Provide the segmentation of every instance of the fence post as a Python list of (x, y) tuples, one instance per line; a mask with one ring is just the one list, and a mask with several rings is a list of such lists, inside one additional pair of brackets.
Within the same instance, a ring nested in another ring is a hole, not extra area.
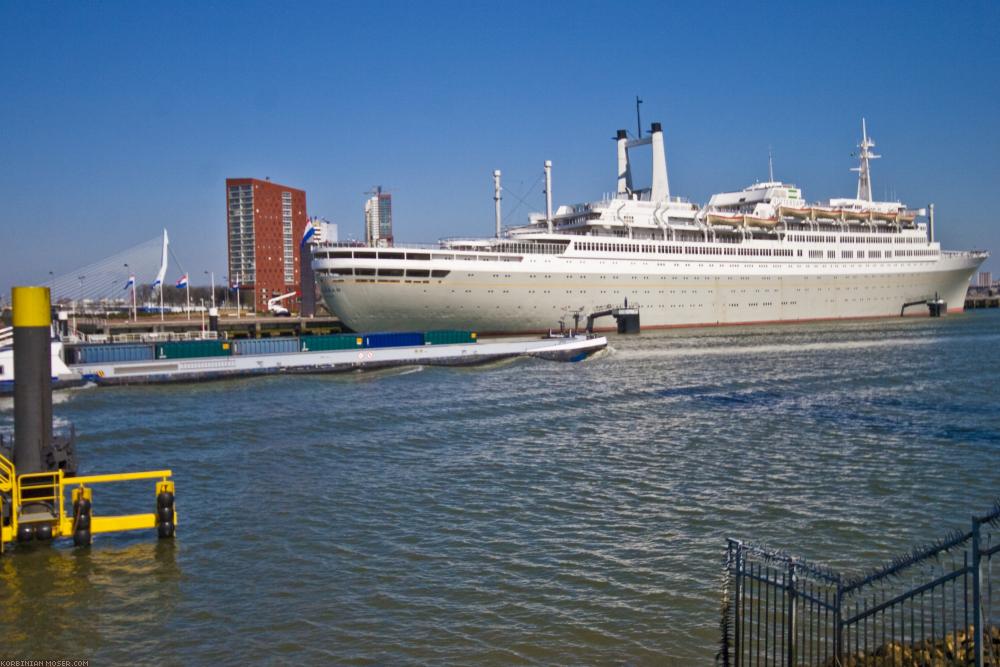
[(973, 516), (972, 521), (972, 546), (973, 590), (973, 613), (974, 645), (975, 667), (983, 667), (984, 662), (983, 643), (983, 627), (981, 611), (981, 565), (980, 542), (980, 522)]
[(796, 625), (796, 600), (797, 596), (796, 587), (795, 562), (794, 558), (789, 560), (788, 569), (789, 577), (788, 590), (789, 602), (788, 607), (789, 611), (787, 621), (787, 635), (786, 658), (787, 667), (796, 667), (796, 643), (795, 639)]
[(834, 664), (839, 665), (843, 664), (843, 620), (842, 605), (843, 583), (838, 573), (836, 583), (837, 587), (836, 591), (834, 616), (835, 620), (834, 635)]
[(734, 666), (737, 667), (741, 664), (741, 635), (742, 619), (740, 614), (741, 604), (743, 593), (742, 569), (743, 557), (743, 548), (741, 543), (737, 542), (735, 545), (735, 593), (733, 601), (735, 613), (734, 614), (735, 625), (734, 630), (734, 652), (735, 656), (733, 662)]

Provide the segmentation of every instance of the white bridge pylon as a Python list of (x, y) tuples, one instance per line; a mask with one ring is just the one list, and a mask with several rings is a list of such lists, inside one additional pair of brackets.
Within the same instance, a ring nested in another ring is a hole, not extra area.
[(135, 276), (137, 289), (141, 290), (152, 285), (160, 270), (165, 232), (158, 236), (98, 261), (58, 276), (53, 276), (44, 284), (51, 289), (53, 302), (99, 301), (131, 301), (131, 292), (125, 288), (130, 276)]

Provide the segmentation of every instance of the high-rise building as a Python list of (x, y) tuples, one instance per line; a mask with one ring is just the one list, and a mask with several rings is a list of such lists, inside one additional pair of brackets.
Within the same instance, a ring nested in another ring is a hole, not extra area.
[[(231, 178), (226, 180), (228, 249), (230, 284), (238, 284), (244, 292), (252, 290), (254, 307), (258, 311), (266, 311), (268, 299), (297, 290), (299, 285), (299, 243), (304, 233), (307, 220), (306, 207), (306, 193), (301, 190), (254, 178)], [(297, 299), (288, 299), (281, 304), (291, 310), (297, 310)]]
[(993, 279), (992, 278), (992, 273), (989, 271), (980, 271), (978, 275), (977, 286), (982, 287), (991, 287)]
[(392, 214), (391, 194), (382, 192), (382, 186), (377, 186), (365, 204), (365, 236), (367, 245), (384, 247), (393, 245)]

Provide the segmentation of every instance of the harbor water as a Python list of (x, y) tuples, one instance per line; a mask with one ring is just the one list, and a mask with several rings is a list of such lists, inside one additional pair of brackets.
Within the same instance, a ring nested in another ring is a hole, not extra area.
[[(161, 543), (151, 534), (100, 535), (88, 551), (64, 545), (18, 549), (0, 558), (0, 657), (90, 659), (92, 664), (579, 664), (710, 665), (716, 652), (725, 537), (763, 542), (851, 573), (968, 524), (969, 513), (986, 511), (1000, 491), (1000, 311), (955, 316), (794, 325), (677, 330), (610, 337), (611, 349), (583, 363), (565, 364), (526, 359), (477, 369), (415, 368), (368, 374), (278, 377), (190, 385), (78, 389), (57, 397), (56, 417), (77, 427), (81, 473), (172, 468), (177, 485), (178, 537)], [(94, 514), (153, 505), (152, 490), (140, 484), (121, 493), (95, 488)], [(10, 401), (0, 404), (0, 428), (11, 427)]]

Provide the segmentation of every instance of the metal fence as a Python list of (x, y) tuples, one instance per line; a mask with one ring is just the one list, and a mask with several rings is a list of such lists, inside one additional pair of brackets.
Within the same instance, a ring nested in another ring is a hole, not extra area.
[(993, 584), (1000, 588), (1000, 558), (994, 558), (1000, 548), (1000, 502), (988, 514), (972, 518), (971, 531), (953, 533), (937, 543), (900, 556), (867, 575), (853, 578), (773, 549), (732, 539), (728, 540), (722, 601), (721, 646), (716, 661), (726, 666), (915, 667), (967, 665), (1000, 667), (1000, 604)]

